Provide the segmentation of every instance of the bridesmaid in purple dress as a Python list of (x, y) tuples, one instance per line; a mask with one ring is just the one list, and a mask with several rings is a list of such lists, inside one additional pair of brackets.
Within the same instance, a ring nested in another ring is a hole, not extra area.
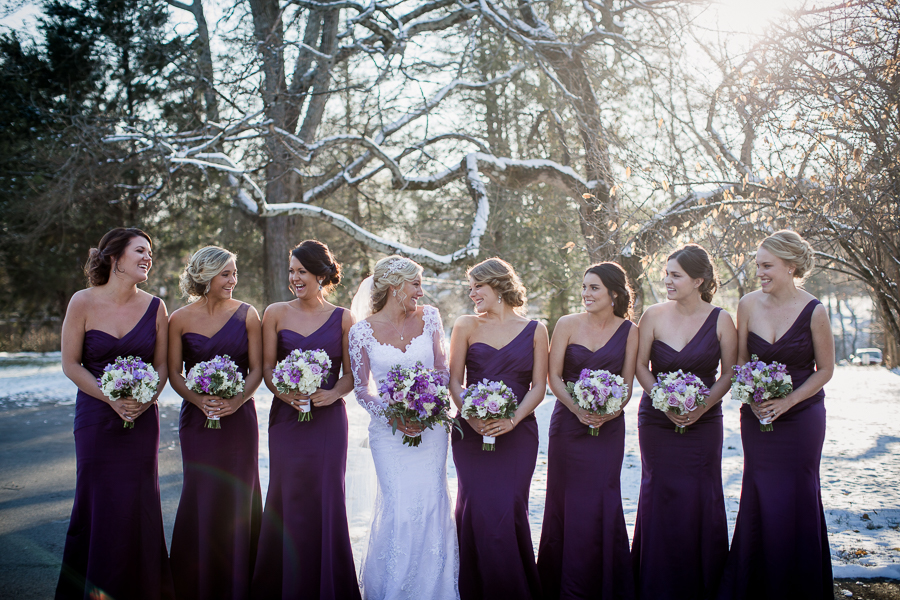
[[(824, 600), (833, 598), (832, 566), (820, 490), (819, 470), (826, 427), (823, 386), (832, 378), (834, 367), (834, 348), (828, 316), (820, 302), (795, 284), (807, 276), (814, 264), (813, 249), (795, 232), (780, 231), (762, 241), (755, 258), (762, 289), (743, 296), (738, 307), (739, 361), (743, 365), (754, 353), (762, 362), (783, 362), (792, 378), (794, 391), (785, 398), (741, 408), (741, 430), (744, 453), (744, 470), (740, 505), (736, 526), (719, 596), (721, 600), (755, 599), (778, 600)], [(758, 418), (772, 418), (774, 431), (760, 432)]]
[[(630, 322), (633, 298), (624, 270), (617, 264), (608, 262), (590, 266), (584, 274), (582, 296), (585, 312), (562, 317), (554, 328), (549, 357), (549, 384), (557, 399), (550, 426), (547, 492), (537, 565), (545, 599), (576, 598), (630, 600), (634, 599), (634, 582), (630, 565), (629, 542), (622, 505), (620, 478), (624, 452), (625, 425), (623, 411), (600, 417), (574, 405), (565, 383), (577, 381), (583, 369), (604, 370), (623, 377), (627, 385), (626, 405), (630, 396), (638, 350), (638, 328)], [(591, 434), (590, 427), (599, 428), (596, 436)]]
[[(181, 289), (193, 302), (172, 314), (169, 323), (169, 370), (172, 386), (184, 399), (181, 410), (179, 435), (182, 447), (184, 482), (172, 536), (171, 563), (176, 594), (179, 599), (249, 599), (261, 514), (261, 496), (258, 469), (258, 424), (253, 394), (262, 380), (262, 348), (260, 320), (256, 309), (231, 297), (237, 282), (236, 257), (232, 252), (211, 245), (194, 253), (181, 277)], [(244, 377), (244, 391), (230, 398), (199, 394), (188, 389), (184, 376), (195, 364), (228, 355), (238, 366)], [(207, 417), (219, 418), (221, 429), (205, 428)]]
[[(289, 281), (295, 300), (269, 305), (263, 316), (263, 373), (267, 387), (275, 394), (269, 420), (270, 478), (252, 590), (254, 599), (352, 599), (360, 597), (350, 541), (344, 488), (348, 439), (348, 423), (344, 396), (353, 389), (353, 377), (349, 366), (348, 334), (353, 322), (349, 311), (329, 303), (323, 298), (340, 280), (341, 269), (326, 245), (314, 240), (306, 240), (292, 250), (290, 260)], [(321, 388), (308, 397), (278, 392), (272, 380), (274, 366), (294, 349), (307, 350), (324, 349), (332, 361), (331, 371)], [(311, 403), (311, 421), (298, 421), (299, 410)]]
[[(528, 496), (538, 450), (538, 428), (533, 412), (543, 399), (546, 388), (548, 352), (548, 335), (544, 324), (524, 318), (518, 311), (525, 304), (525, 290), (511, 266), (498, 258), (492, 258), (469, 269), (469, 294), (478, 315), (458, 318), (451, 334), (450, 388), (454, 401), (460, 408), (463, 383), (472, 384), (483, 380), (502, 381), (516, 394), (519, 406), (513, 419), (460, 419), (463, 436), (455, 428), (452, 437), (453, 456), (458, 478), (456, 517), (460, 557), (459, 591), (462, 600), (510, 598), (523, 599), (542, 597), (528, 518)], [(496, 450), (491, 452), (482, 451), (482, 435), (496, 436)]]
[[(160, 377), (157, 398), (167, 379), (166, 357), (167, 315), (164, 302), (135, 287), (146, 280), (152, 264), (150, 236), (135, 228), (116, 228), (106, 234), (92, 251), (85, 270), (92, 287), (75, 294), (69, 303), (62, 329), (62, 364), (64, 372), (78, 387), (74, 424), (77, 470), (75, 499), (65, 543), (62, 567), (55, 596), (59, 599), (117, 598), (146, 599), (174, 598), (163, 529), (158, 476), (159, 415), (156, 399), (144, 405), (132, 399), (113, 400), (102, 394), (97, 381), (105, 366), (119, 357), (135, 356), (154, 366)], [(134, 423), (131, 429), (123, 428), (123, 422)]]
[[(713, 597), (718, 587), (727, 553), (727, 526), (721, 472), (723, 427), (720, 401), (729, 388), (737, 351), (737, 335), (730, 314), (710, 304), (717, 287), (716, 276), (708, 255), (702, 247), (690, 244), (668, 256), (665, 281), (669, 301), (648, 307), (641, 318), (637, 376), (644, 390), (638, 414), (638, 427), (642, 461), (642, 478), (632, 550), (632, 559), (638, 599), (647, 600), (704, 600)], [(686, 415), (678, 416), (653, 408), (648, 393), (656, 382), (657, 374), (678, 370), (694, 373), (712, 390), (705, 405)], [(675, 431), (675, 425), (689, 427), (683, 435)], [(716, 379), (716, 369), (721, 367), (721, 375)]]

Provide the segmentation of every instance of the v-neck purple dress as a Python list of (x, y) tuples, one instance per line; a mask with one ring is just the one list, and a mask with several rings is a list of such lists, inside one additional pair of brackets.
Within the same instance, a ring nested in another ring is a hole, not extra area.
[[(723, 571), (728, 548), (727, 525), (721, 472), (723, 427), (721, 403), (717, 403), (683, 434), (676, 433), (674, 425), (663, 412), (653, 407), (648, 394), (643, 393), (638, 414), (638, 427), (642, 461), (642, 477), (632, 552), (632, 559), (638, 597), (643, 600), (705, 600), (714, 597)], [(679, 370), (697, 375), (709, 388), (714, 383), (721, 358), (720, 347), (716, 332), (720, 308), (715, 307), (697, 333), (683, 349), (677, 352), (660, 340), (653, 340), (650, 355), (653, 375)]]
[[(833, 596), (832, 565), (820, 489), (819, 470), (826, 428), (824, 390), (820, 390), (774, 420), (772, 432), (760, 432), (758, 419), (747, 405), (741, 407), (741, 431), (744, 454), (744, 469), (740, 505), (730, 552), (719, 596), (721, 600), (749, 600), (759, 598), (770, 600), (831, 600)], [(779, 362), (786, 365), (796, 390), (815, 372), (815, 358), (810, 324), (813, 312), (820, 303), (814, 299), (809, 302), (787, 332), (772, 345), (752, 331), (748, 336), (748, 352), (765, 362)]]
[[(629, 541), (622, 505), (620, 479), (624, 453), (625, 427), (624, 413), (600, 426), (597, 437), (558, 399), (551, 420), (549, 434), (547, 492), (537, 564), (544, 598), (548, 600), (583, 598), (610, 600), (632, 600), (634, 596), (634, 581), (631, 571)], [(603, 370), (621, 376), (625, 360), (627, 340), (633, 324), (625, 320), (604, 346), (593, 352), (578, 343), (566, 347), (562, 376), (565, 382), (577, 382), (582, 369)]]
[[(164, 536), (158, 475), (159, 411), (155, 403), (134, 421), (134, 428), (126, 429), (117, 413), (105, 402), (79, 390), (76, 397), (74, 428), (77, 469), (75, 498), (64, 549), (62, 568), (55, 595), (57, 599), (85, 599), (100, 597), (156, 600), (174, 597)], [(97, 378), (102, 374), (104, 367), (119, 357), (134, 356), (152, 364), (156, 342), (156, 320), (160, 299), (153, 298), (146, 312), (132, 330), (119, 339), (101, 330), (85, 331), (81, 364)]]
[[(219, 430), (205, 428), (206, 416), (197, 406), (185, 400), (181, 407), (179, 435), (182, 449), (184, 480), (172, 537), (171, 565), (177, 598), (181, 600), (237, 600), (249, 598), (261, 517), (261, 494), (258, 469), (258, 423), (254, 399), (250, 397), (234, 414), (221, 418)], [(226, 354), (235, 362), (245, 378), (249, 370), (249, 357), (246, 318), (250, 305), (243, 303), (220, 330), (211, 337), (191, 332), (182, 334), (185, 373), (196, 364)]]
[[(298, 422), (298, 411), (277, 397), (273, 399), (269, 422), (270, 478), (251, 593), (255, 600), (284, 599), (322, 599), (351, 600), (361, 598), (352, 554), (345, 500), (345, 479), (348, 439), (348, 424), (345, 401), (341, 399), (326, 407), (313, 407), (311, 421)], [(338, 380), (343, 358), (342, 333), (343, 308), (336, 308), (320, 328), (307, 337), (285, 328), (278, 332), (277, 359), (282, 360), (293, 350), (324, 350), (331, 359), (332, 367), (322, 389), (332, 389)]]
[[(531, 479), (535, 468), (538, 450), (538, 427), (534, 414), (525, 418), (509, 433), (497, 437), (495, 451), (482, 451), (482, 436), (460, 417), (463, 437), (456, 428), (452, 434), (453, 459), (457, 470), (458, 484), (456, 518), (460, 557), (459, 591), (461, 600), (538, 599), (541, 595), (528, 516), (528, 501)], [(471, 344), (466, 355), (466, 385), (484, 380), (502, 381), (512, 390), (520, 402), (531, 387), (533, 364), (533, 341), (537, 321), (531, 321), (511, 342), (499, 349), (483, 343)]]

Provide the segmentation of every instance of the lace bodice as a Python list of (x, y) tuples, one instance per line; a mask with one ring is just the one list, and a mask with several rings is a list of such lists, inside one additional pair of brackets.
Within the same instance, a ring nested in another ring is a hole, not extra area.
[(386, 374), (388, 370), (398, 364), (404, 367), (412, 367), (419, 361), (427, 368), (432, 368), (443, 375), (445, 385), (450, 376), (444, 346), (443, 327), (439, 313), (435, 307), (423, 306), (424, 331), (410, 341), (404, 350), (379, 342), (375, 339), (371, 325), (367, 320), (360, 321), (351, 328), (349, 335), (349, 349), (352, 371), (354, 378), (354, 390), (357, 401), (369, 412), (373, 420), (378, 420), (384, 424), (389, 424), (382, 412), (386, 404), (377, 394), (377, 384)]

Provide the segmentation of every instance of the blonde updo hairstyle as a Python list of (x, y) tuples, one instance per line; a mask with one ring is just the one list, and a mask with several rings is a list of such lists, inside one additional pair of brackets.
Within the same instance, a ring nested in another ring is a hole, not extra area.
[[(404, 283), (414, 280), (422, 275), (423, 267), (410, 259), (396, 255), (391, 255), (380, 260), (376, 263), (372, 277), (373, 281), (372, 293), (371, 297), (373, 314), (378, 312), (384, 308), (388, 300), (391, 290), (400, 288)], [(401, 290), (396, 298), (402, 303), (407, 298)]]
[(795, 232), (787, 230), (781, 230), (764, 239), (759, 246), (764, 248), (775, 256), (794, 268), (793, 277), (801, 282), (807, 278), (815, 265), (815, 258), (814, 251), (810, 243), (805, 240)]
[(524, 314), (524, 308), (526, 301), (526, 290), (512, 266), (507, 262), (499, 258), (495, 257), (486, 260), (468, 269), (466, 275), (475, 281), (490, 286), (503, 302), (510, 306), (519, 314)]
[(214, 246), (207, 246), (197, 251), (191, 256), (185, 269), (180, 277), (179, 285), (183, 295), (188, 297), (193, 301), (208, 294), (211, 281), (222, 271), (229, 261), (237, 259), (237, 255), (220, 247)]

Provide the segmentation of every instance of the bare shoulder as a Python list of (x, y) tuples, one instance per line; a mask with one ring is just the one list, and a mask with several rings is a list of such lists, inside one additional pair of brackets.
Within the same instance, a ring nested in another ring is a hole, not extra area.
[(558, 330), (564, 332), (568, 332), (576, 328), (582, 319), (585, 313), (574, 313), (563, 316), (558, 319), (554, 328), (554, 333)]
[(248, 305), (247, 313), (245, 317), (245, 322), (260, 322), (260, 316), (256, 308), (251, 304), (247, 303)]
[(96, 290), (93, 288), (88, 288), (76, 292), (71, 298), (67, 306), (67, 314), (82, 314), (85, 309), (93, 303), (93, 300), (96, 295)]
[(727, 309), (720, 307), (721, 309), (717, 317), (717, 324), (719, 325), (726, 324), (734, 325), (734, 319), (731, 313)]
[(277, 302), (271, 304), (265, 309), (264, 314), (264, 318), (276, 318), (288, 309), (288, 302)]
[(535, 335), (542, 334), (545, 339), (548, 335), (548, 329), (544, 323), (536, 319)]
[(830, 327), (830, 320), (825, 306), (821, 302), (814, 307), (811, 317), (811, 321), (814, 325)]
[(745, 295), (739, 300), (738, 311), (745, 310), (752, 310), (759, 305), (765, 294), (760, 290), (756, 290)]
[(342, 316), (342, 329), (347, 332), (356, 322), (352, 312), (348, 309), (342, 307), (338, 307), (343, 311)]
[(478, 327), (480, 321), (476, 315), (461, 315), (456, 320), (454, 324), (453, 329), (464, 333), (468, 333), (474, 330)]
[(642, 325), (653, 325), (656, 321), (664, 316), (668, 311), (668, 307), (666, 302), (654, 304), (645, 308), (641, 316), (640, 323)]

